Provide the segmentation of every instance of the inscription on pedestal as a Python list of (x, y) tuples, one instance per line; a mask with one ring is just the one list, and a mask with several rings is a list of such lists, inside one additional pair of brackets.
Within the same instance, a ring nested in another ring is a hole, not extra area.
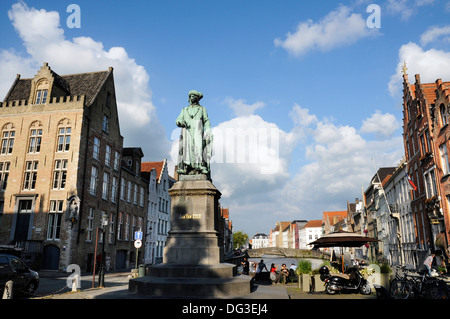
[(202, 214), (186, 214), (182, 216), (179, 216), (179, 219), (200, 219), (202, 218)]

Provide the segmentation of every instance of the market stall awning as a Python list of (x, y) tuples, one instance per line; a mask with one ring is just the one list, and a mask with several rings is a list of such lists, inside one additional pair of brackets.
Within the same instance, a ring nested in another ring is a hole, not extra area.
[(368, 237), (358, 234), (351, 232), (341, 231), (328, 234), (308, 244), (308, 245), (312, 245), (318, 248), (325, 247), (359, 247), (367, 243), (372, 242), (376, 242), (379, 240), (372, 238)]

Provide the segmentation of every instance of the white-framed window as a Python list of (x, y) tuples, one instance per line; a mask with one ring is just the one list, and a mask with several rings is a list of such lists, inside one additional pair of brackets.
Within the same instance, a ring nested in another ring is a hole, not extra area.
[(64, 189), (66, 184), (67, 172), (67, 165), (68, 161), (67, 159), (63, 159), (61, 160), (55, 160), (54, 170), (53, 179), (53, 189)]
[(137, 200), (139, 192), (138, 189), (138, 185), (136, 184), (134, 184), (134, 188), (133, 201), (134, 204), (137, 204)]
[(117, 177), (113, 176), (112, 180), (111, 195), (111, 200), (114, 204), (116, 201), (117, 197), (117, 193), (118, 181)]
[(5, 129), (2, 133), (1, 152), (2, 155), (11, 154), (13, 150), (15, 134), (15, 130), (9, 130)]
[(449, 163), (447, 147), (445, 143), (444, 143), (439, 146), (441, 161), (442, 168), (443, 170), (443, 174), (446, 175), (450, 173), (450, 167)]
[(28, 161), (26, 162), (23, 189), (26, 190), (33, 190), (35, 189), (37, 177), (38, 161)]
[(88, 210), (87, 222), (86, 235), (86, 241), (91, 242), (93, 241), (94, 225), (94, 208), (91, 208), (91, 206)]
[(94, 137), (93, 154), (93, 158), (97, 160), (99, 160), (100, 146), (100, 139), (96, 137)]
[(106, 146), (105, 153), (105, 165), (108, 167), (110, 167), (111, 159), (111, 146), (107, 144)]
[(42, 129), (31, 129), (30, 132), (29, 145), (28, 149), (28, 153), (39, 153), (40, 151), (41, 144), (42, 140)]
[(60, 239), (61, 221), (62, 221), (63, 211), (63, 207), (64, 201), (62, 200), (51, 200), (50, 203), (50, 207), (48, 220), (47, 235), (47, 239), (50, 240), (56, 240)]
[(45, 104), (47, 100), (48, 90), (46, 89), (44, 90), (37, 90), (36, 93), (36, 99), (35, 104)]
[(115, 154), (114, 157), (114, 170), (118, 171), (120, 166), (120, 153), (117, 151), (115, 151), (114, 154)]
[(105, 201), (106, 200), (108, 199), (109, 181), (110, 177), (108, 173), (105, 172), (103, 175), (103, 182), (102, 193), (102, 197)]
[(128, 181), (128, 186), (127, 201), (130, 202), (132, 201), (132, 193), (133, 189), (132, 182), (130, 181)]
[(122, 177), (121, 179), (120, 194), (120, 198), (121, 200), (125, 200), (126, 187), (126, 183), (125, 178)]
[(90, 194), (92, 195), (96, 195), (97, 188), (98, 174), (98, 168), (94, 166), (92, 166), (91, 173), (90, 190)]
[(57, 152), (64, 152), (69, 151), (70, 147), (71, 133), (71, 127), (60, 127), (58, 130), (58, 139)]

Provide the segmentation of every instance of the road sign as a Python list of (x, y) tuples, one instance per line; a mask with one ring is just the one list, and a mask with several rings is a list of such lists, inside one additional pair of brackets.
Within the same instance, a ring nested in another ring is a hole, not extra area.
[(135, 231), (135, 234), (134, 239), (137, 240), (142, 240), (143, 238), (143, 232), (141, 231)]
[(136, 240), (134, 243), (135, 248), (137, 248), (137, 249), (141, 247), (142, 245), (142, 241), (140, 240)]

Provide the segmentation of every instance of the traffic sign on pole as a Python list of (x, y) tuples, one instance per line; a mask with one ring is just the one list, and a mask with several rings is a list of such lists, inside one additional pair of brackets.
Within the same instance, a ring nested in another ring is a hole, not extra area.
[(142, 245), (142, 241), (140, 240), (136, 240), (134, 243), (135, 248), (139, 249)]
[(134, 235), (135, 235), (134, 238), (136, 240), (142, 240), (143, 238), (143, 232), (141, 231), (136, 231)]

